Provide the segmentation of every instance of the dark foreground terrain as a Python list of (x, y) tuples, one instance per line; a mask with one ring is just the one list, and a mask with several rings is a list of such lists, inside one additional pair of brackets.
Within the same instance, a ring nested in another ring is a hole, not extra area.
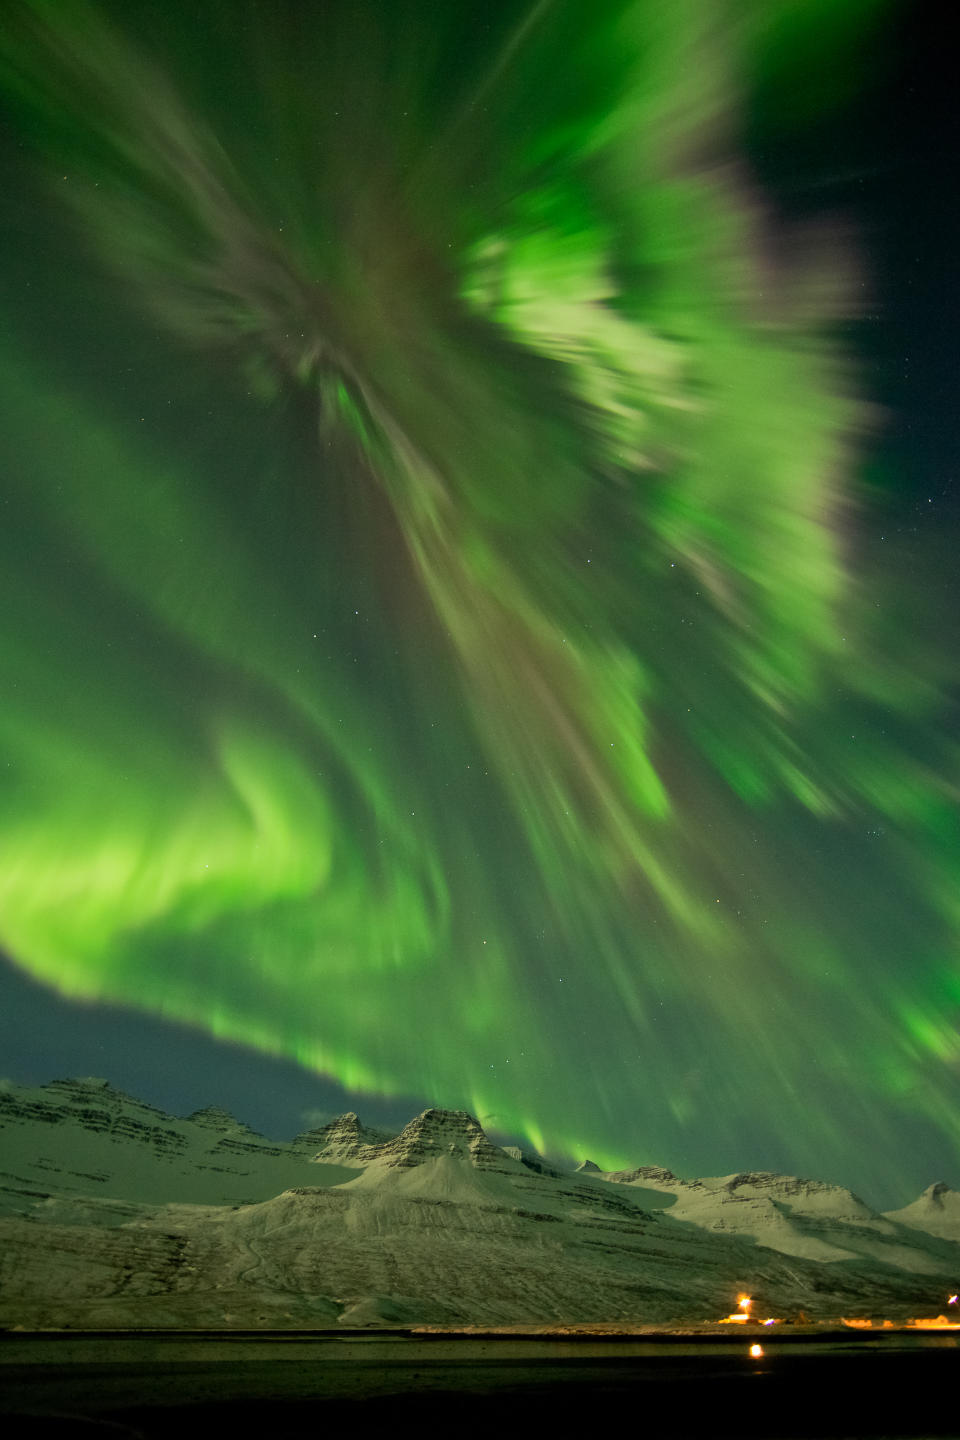
[(763, 1339), (763, 1356), (750, 1356), (754, 1336), (625, 1339), (420, 1336), (390, 1332), (347, 1336), (249, 1336), (7, 1334), (0, 1339), (0, 1424), (10, 1437), (132, 1436), (163, 1437), (228, 1431), (290, 1437), (316, 1433), (332, 1425), (397, 1424), (455, 1425), (458, 1435), (522, 1425), (607, 1423), (617, 1415), (642, 1427), (645, 1437), (658, 1436), (960, 1436), (960, 1343), (954, 1335), (821, 1336)]

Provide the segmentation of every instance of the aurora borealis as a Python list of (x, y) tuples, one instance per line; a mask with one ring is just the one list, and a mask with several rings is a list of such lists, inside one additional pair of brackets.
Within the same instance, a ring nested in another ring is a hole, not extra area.
[(469, 1109), (495, 1129), (612, 1167), (654, 1161), (691, 1175), (766, 1165), (858, 1184), (902, 1202), (955, 1165), (960, 1129), (960, 880), (950, 543), (904, 539), (915, 500), (909, 455), (894, 454), (865, 336), (886, 314), (869, 228), (822, 189), (826, 135), (850, 125), (899, 12), (874, 0), (678, 0), (308, 3), (14, 0), (0, 42), (4, 200), (0, 349), (4, 401), (0, 733), (0, 948), (52, 994), (193, 1027), (198, 1105), (206, 1051), (235, 1042), (338, 1081), (362, 1113), (389, 1095)]

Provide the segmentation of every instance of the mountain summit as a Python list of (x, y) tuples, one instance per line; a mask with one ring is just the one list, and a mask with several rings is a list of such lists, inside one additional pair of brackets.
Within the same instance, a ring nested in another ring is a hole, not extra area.
[(393, 1138), (389, 1133), (363, 1126), (354, 1111), (339, 1116), (322, 1126), (297, 1136), (293, 1144), (298, 1151), (305, 1154), (311, 1153), (314, 1160), (343, 1164), (366, 1164), (382, 1144)]
[(430, 1108), (411, 1120), (395, 1139), (380, 1147), (377, 1158), (389, 1165), (408, 1168), (443, 1155), (466, 1161), (479, 1168), (500, 1169), (505, 1157), (504, 1151), (490, 1142), (478, 1121), (467, 1112)]

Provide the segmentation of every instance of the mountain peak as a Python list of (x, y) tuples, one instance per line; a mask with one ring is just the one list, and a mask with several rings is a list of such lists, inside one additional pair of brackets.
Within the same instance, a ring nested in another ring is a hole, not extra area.
[(575, 1171), (576, 1174), (594, 1174), (599, 1175), (603, 1173), (598, 1165), (590, 1159), (585, 1159), (576, 1166)]
[(927, 1232), (942, 1239), (960, 1241), (960, 1192), (941, 1180), (930, 1185), (911, 1203), (899, 1209), (885, 1212), (886, 1218)]
[(480, 1122), (464, 1110), (450, 1110), (439, 1107), (428, 1107), (409, 1122), (406, 1128), (433, 1129), (450, 1126), (456, 1129), (465, 1127), (471, 1130), (481, 1131)]
[(944, 1199), (951, 1194), (955, 1193), (949, 1185), (942, 1181), (938, 1181), (930, 1185), (922, 1193), (922, 1198), (927, 1198), (936, 1205), (942, 1206)]
[(633, 1169), (614, 1173), (608, 1177), (621, 1183), (634, 1183), (641, 1185), (645, 1182), (654, 1185), (670, 1185), (686, 1183), (678, 1180), (677, 1176), (668, 1168), (652, 1165), (643, 1165)]
[(93, 1076), (58, 1078), (40, 1087), (36, 1093), (43, 1096), (46, 1102), (59, 1105), (63, 1103), (100, 1104), (116, 1110), (125, 1106), (160, 1114), (164, 1113), (153, 1106), (112, 1085), (106, 1078)]
[(43, 1091), (69, 1095), (86, 1094), (94, 1092), (100, 1095), (120, 1096), (122, 1092), (115, 1090), (107, 1079), (100, 1077), (88, 1076), (84, 1077), (75, 1076), (58, 1078), (41, 1087)]
[(331, 1162), (368, 1161), (374, 1158), (381, 1146), (392, 1138), (388, 1133), (364, 1126), (355, 1112), (348, 1111), (323, 1125), (298, 1136), (293, 1143), (299, 1153), (313, 1152), (312, 1158), (319, 1162)]
[(396, 1138), (380, 1148), (379, 1156), (387, 1165), (407, 1168), (444, 1155), (467, 1160), (480, 1168), (501, 1168), (505, 1159), (504, 1153), (489, 1141), (478, 1120), (465, 1111), (430, 1107), (410, 1121)]
[(195, 1111), (185, 1118), (190, 1122), (208, 1128), (222, 1130), (237, 1128), (241, 1123), (227, 1110), (218, 1106), (209, 1106)]

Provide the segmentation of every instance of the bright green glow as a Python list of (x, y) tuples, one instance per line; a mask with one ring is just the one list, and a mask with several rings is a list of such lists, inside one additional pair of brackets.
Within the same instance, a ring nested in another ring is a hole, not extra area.
[[(154, 43), (123, 7), (21, 1), (0, 44), (0, 71), (14, 115), (48, 163), (51, 235), (76, 258), (76, 281), (55, 280), (83, 319), (23, 357), (13, 337), (1, 356), (9, 501), (1, 543), (4, 803), (0, 825), (0, 940), (19, 964), (66, 995), (139, 1005), (334, 1075), (349, 1087), (460, 1103), (545, 1147), (624, 1165), (712, 1146), (745, 1163), (743, 1136), (787, 1135), (796, 1168), (843, 1162), (852, 1129), (877, 1148), (906, 1112), (954, 1134), (946, 1088), (956, 1065), (956, 980), (913, 956), (950, 950), (958, 924), (952, 754), (923, 742), (941, 706), (940, 678), (910, 666), (911, 636), (880, 634), (875, 595), (845, 539), (861, 410), (829, 334), (849, 266), (837, 239), (790, 269), (740, 148), (745, 114), (781, 133), (805, 108), (776, 102), (771, 76), (809, 89), (823, 53), (846, 54), (875, 7), (814, 5), (816, 42), (796, 3), (613, 3), (520, 7), (464, 42), (465, 11), (412, 4), (326, 7), (314, 37), (288, 6), (172, 6)], [(10, 300), (11, 326), (30, 328), (29, 300)]]

